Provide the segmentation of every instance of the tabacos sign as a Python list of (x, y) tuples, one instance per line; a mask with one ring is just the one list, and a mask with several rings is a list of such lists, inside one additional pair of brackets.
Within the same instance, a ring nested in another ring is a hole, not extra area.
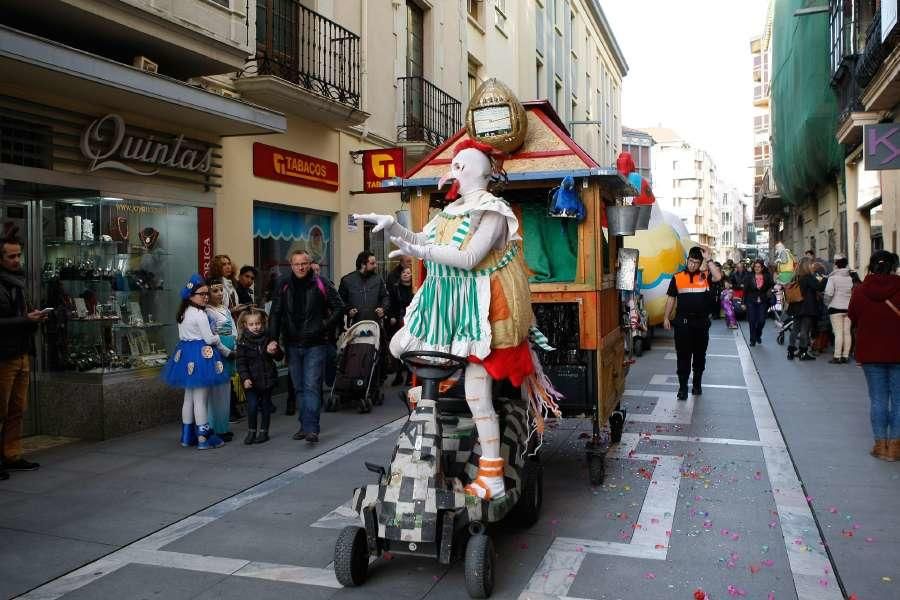
[(404, 176), (404, 148), (386, 148), (388, 149), (369, 150), (363, 151), (363, 191), (367, 193), (375, 193), (395, 190), (383, 186), (384, 179), (391, 179)]
[(194, 143), (185, 143), (184, 135), (165, 138), (152, 135), (137, 135), (128, 131), (124, 119), (118, 114), (109, 114), (92, 122), (81, 132), (80, 147), (82, 155), (90, 161), (89, 172), (105, 169), (113, 169), (136, 175), (149, 176), (158, 174), (161, 168), (181, 170), (207, 174), (212, 167), (213, 147), (198, 148)]
[(253, 146), (253, 172), (254, 176), (310, 187), (336, 192), (339, 186), (338, 173), (338, 164), (329, 161), (256, 142)]

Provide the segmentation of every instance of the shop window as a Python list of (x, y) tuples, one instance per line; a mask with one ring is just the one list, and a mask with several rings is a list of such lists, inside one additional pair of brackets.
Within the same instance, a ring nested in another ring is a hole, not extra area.
[(86, 195), (54, 195), (55, 199), (40, 199), (42, 239), (31, 241), (41, 259), (41, 306), (55, 309), (43, 330), (42, 365), (49, 371), (74, 371), (93, 374), (125, 371), (136, 368), (162, 367), (178, 339), (175, 319), (180, 301), (179, 290), (190, 275), (198, 270), (198, 208), (188, 206)]
[(267, 205), (256, 203), (253, 212), (254, 264), (260, 271), (256, 283), (256, 297), (264, 304), (270, 301), (277, 281), (290, 273), (290, 254), (296, 250), (302, 250), (309, 253), (313, 261), (320, 264), (320, 275), (332, 281), (341, 274), (334, 273), (332, 260), (333, 252), (332, 217), (326, 214)]

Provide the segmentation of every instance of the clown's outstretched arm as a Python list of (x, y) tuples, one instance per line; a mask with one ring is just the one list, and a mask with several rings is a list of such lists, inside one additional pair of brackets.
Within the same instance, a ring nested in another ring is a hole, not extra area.
[(407, 255), (462, 269), (471, 270), (482, 261), (492, 248), (497, 246), (497, 242), (507, 238), (507, 221), (505, 216), (495, 212), (485, 212), (475, 232), (464, 250), (460, 250), (448, 245), (414, 244), (400, 237), (392, 237), (392, 242), (399, 247), (389, 255), (393, 258), (402, 255)]
[(376, 233), (382, 230), (387, 231), (390, 236), (399, 238), (411, 244), (424, 245), (427, 241), (426, 236), (422, 233), (415, 233), (398, 223), (394, 217), (390, 215), (381, 215), (373, 213), (365, 214), (353, 214), (353, 220), (363, 220), (375, 224), (372, 232)]

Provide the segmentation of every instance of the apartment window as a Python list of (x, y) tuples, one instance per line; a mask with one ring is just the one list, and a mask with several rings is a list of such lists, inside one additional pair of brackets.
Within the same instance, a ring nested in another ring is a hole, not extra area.
[(585, 108), (587, 115), (587, 120), (591, 120), (591, 116), (592, 108), (594, 104), (594, 95), (592, 85), (591, 76), (589, 72), (585, 74), (585, 83), (586, 99)]
[(536, 22), (535, 26), (536, 38), (536, 50), (542, 58), (545, 54), (545, 21), (546, 19), (544, 7), (538, 2), (536, 5)]
[(571, 102), (569, 120), (573, 120), (572, 121), (576, 120), (577, 105), (577, 101), (573, 99)]
[(468, 61), (468, 70), (467, 77), (469, 98), (471, 99), (474, 95), (481, 81), (480, 72), (480, 64), (469, 54)]
[(571, 68), (570, 77), (571, 92), (573, 97), (578, 97), (579, 85), (579, 70), (578, 57), (573, 50), (571, 54), (571, 59), (570, 64)]
[(408, 0), (406, 4), (407, 8), (407, 64), (406, 73), (407, 77), (424, 77), (424, 13), (422, 9), (412, 1)]
[(554, 101), (554, 107), (559, 115), (564, 106), (563, 101), (563, 89), (561, 84), (557, 81), (555, 82)]
[(476, 22), (481, 23), (481, 8), (484, 0), (467, 0), (467, 11), (469, 16)]
[(539, 56), (536, 60), (536, 79), (535, 98), (541, 98), (545, 97), (544, 90), (544, 64)]
[(561, 33), (557, 28), (555, 31), (555, 45), (554, 49), (555, 59), (555, 66), (556, 74), (561, 77), (564, 72), (563, 61), (564, 63), (563, 44), (563, 38)]
[(507, 34), (505, 30), (507, 19), (507, 13), (506, 0), (495, 0), (494, 9), (495, 7), (495, 25), (498, 30), (505, 35)]

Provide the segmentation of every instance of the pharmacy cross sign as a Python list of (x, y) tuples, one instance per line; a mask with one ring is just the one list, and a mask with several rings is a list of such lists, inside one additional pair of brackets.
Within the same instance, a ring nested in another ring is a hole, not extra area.
[(900, 123), (884, 123), (886, 124), (868, 125), (864, 126), (864, 166), (867, 171), (878, 170), (891, 170), (900, 169)]

